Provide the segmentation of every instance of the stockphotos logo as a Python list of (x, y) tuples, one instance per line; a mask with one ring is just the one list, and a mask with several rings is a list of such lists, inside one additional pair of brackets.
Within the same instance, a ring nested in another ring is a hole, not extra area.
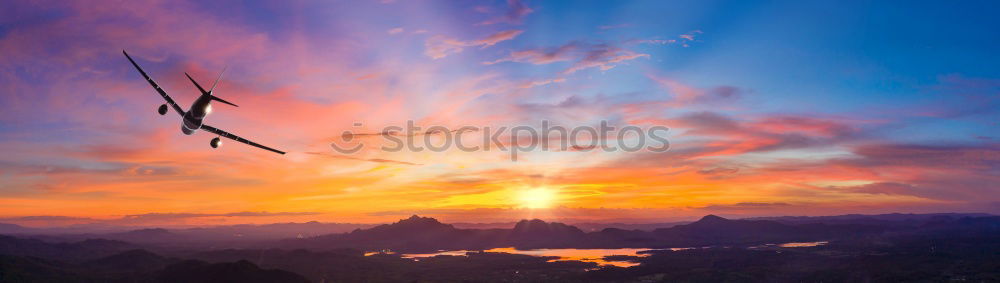
[[(669, 128), (662, 126), (653, 126), (646, 128), (630, 125), (619, 128), (609, 125), (608, 121), (601, 121), (598, 127), (580, 126), (569, 129), (565, 127), (552, 125), (546, 120), (541, 121), (541, 127), (536, 127), (523, 125), (517, 126), (486, 127), (468, 126), (453, 128), (442, 126), (418, 127), (412, 120), (407, 122), (407, 127), (389, 126), (376, 133), (356, 133), (349, 130), (342, 133), (340, 140), (331, 143), (332, 150), (341, 154), (354, 154), (363, 149), (369, 140), (364, 137), (378, 137), (382, 139), (380, 150), (388, 152), (398, 152), (402, 151), (421, 152), (427, 150), (433, 152), (442, 152), (454, 149), (466, 152), (485, 151), (495, 151), (509, 152), (511, 161), (516, 161), (519, 153), (538, 151), (575, 151), (586, 152), (600, 150), (606, 152), (636, 152), (644, 150), (652, 152), (664, 152), (669, 150), (670, 144), (666, 137)], [(354, 123), (353, 127), (363, 127), (363, 123)]]

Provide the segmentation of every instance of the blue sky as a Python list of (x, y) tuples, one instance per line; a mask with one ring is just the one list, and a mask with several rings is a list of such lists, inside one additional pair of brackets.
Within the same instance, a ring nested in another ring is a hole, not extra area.
[[(1000, 25), (994, 1), (409, 1), (400, 0), (323, 3), (300, 1), (154, 1), (99, 7), (80, 1), (0, 3), (0, 143), (6, 154), (0, 158), (0, 216), (17, 217), (71, 210), (66, 216), (94, 219), (149, 213), (316, 212), (247, 219), (223, 218), (211, 220), (248, 222), (303, 217), (337, 220), (346, 217), (374, 222), (419, 213), (465, 221), (507, 220), (523, 217), (645, 219), (658, 215), (681, 218), (708, 213), (741, 215), (828, 214), (864, 212), (998, 211), (1000, 91)], [(512, 163), (504, 152), (383, 152), (368, 146), (358, 157), (322, 156), (343, 130), (373, 131), (407, 122), (450, 127), (536, 125), (543, 119), (571, 127), (610, 121), (615, 124), (671, 127), (671, 153), (528, 152)], [(217, 106), (210, 123), (292, 152), (281, 158), (236, 144), (210, 151), (206, 132), (184, 137), (174, 120), (154, 114), (161, 101), (120, 55), (126, 48), (165, 90), (185, 105), (194, 99), (193, 87), (180, 75), (185, 71), (206, 82), (229, 66), (218, 95), (241, 105), (238, 109)], [(553, 195), (549, 208), (526, 207), (520, 202), (525, 191)], [(202, 223), (206, 219), (175, 219)]]

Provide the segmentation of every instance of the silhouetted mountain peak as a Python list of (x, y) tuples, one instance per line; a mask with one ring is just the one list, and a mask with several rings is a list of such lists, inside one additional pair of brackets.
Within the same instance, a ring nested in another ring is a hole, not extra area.
[(737, 241), (742, 241), (746, 239), (782, 239), (787, 238), (791, 235), (800, 235), (802, 230), (797, 227), (787, 225), (772, 221), (756, 220), (733, 220), (727, 219), (714, 215), (707, 215), (698, 221), (685, 225), (680, 225), (670, 228), (654, 230), (654, 233), (664, 236), (680, 239), (693, 239), (708, 240), (718, 242)]
[(380, 225), (367, 230), (363, 229), (354, 231), (353, 233), (388, 232), (394, 233), (412, 233), (433, 231), (454, 230), (455, 228), (449, 224), (444, 224), (433, 218), (414, 215), (410, 217), (391, 224)]
[(531, 220), (522, 220), (517, 223), (513, 229), (513, 234), (548, 234), (552, 233), (571, 234), (583, 234), (583, 231), (574, 226), (564, 224), (557, 222), (548, 223), (539, 219), (533, 219)]
[(4, 223), (0, 223), (0, 233), (15, 233), (24, 232), (30, 229), (27, 228), (16, 224), (14, 224)]
[(166, 229), (160, 228), (148, 228), (146, 229), (139, 229), (126, 232), (124, 233), (126, 234), (137, 235), (146, 235), (150, 236), (159, 235), (166, 235), (171, 233)]
[(731, 221), (731, 220), (718, 216), (710, 214), (703, 217), (699, 220), (693, 223), (709, 224), (718, 223), (726, 223)]
[(413, 215), (407, 219), (403, 219), (391, 225), (404, 225), (411, 226), (409, 225), (424, 226), (430, 226), (447, 225), (440, 223), (437, 219), (429, 217), (421, 217), (417, 215)]
[(546, 226), (549, 224), (548, 223), (542, 220), (538, 219), (533, 219), (529, 220), (525, 219), (516, 223), (514, 228), (515, 230), (524, 229), (528, 227), (541, 226)]

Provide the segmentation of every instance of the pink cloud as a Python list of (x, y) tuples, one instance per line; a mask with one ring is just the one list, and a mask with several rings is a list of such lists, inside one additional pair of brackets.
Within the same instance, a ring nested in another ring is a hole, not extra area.
[(511, 52), (507, 57), (483, 63), (483, 64), (490, 65), (505, 62), (516, 62), (536, 64), (537, 65), (572, 60), (574, 56), (573, 52), (579, 48), (576, 43), (570, 43), (554, 49), (528, 49)]
[(601, 46), (588, 52), (586, 56), (564, 71), (563, 74), (571, 74), (583, 70), (591, 68), (598, 68), (603, 71), (610, 70), (623, 62), (640, 58), (649, 58), (651, 55), (631, 51), (609, 46)]
[(701, 34), (703, 32), (699, 30), (694, 30), (688, 33), (679, 35), (678, 37), (685, 40), (690, 41), (694, 41), (697, 34)]
[(495, 45), (500, 42), (510, 40), (515, 38), (523, 32), (522, 30), (508, 30), (495, 33), (482, 39), (469, 41), (464, 41), (444, 36), (435, 36), (428, 39), (425, 43), (425, 55), (435, 59), (443, 58), (451, 54), (459, 53), (466, 47), (479, 47), (484, 48)]
[(659, 84), (673, 95), (673, 100), (671, 101), (674, 106), (688, 106), (696, 104), (704, 104), (715, 105), (735, 102), (749, 91), (731, 86), (720, 86), (709, 88), (700, 88), (681, 83), (670, 78), (654, 75), (649, 75), (650, 78)]
[(513, 51), (505, 57), (491, 61), (483, 62), (486, 66), (504, 62), (511, 62), (528, 63), (538, 65), (569, 61), (574, 61), (572, 65), (560, 74), (566, 75), (590, 68), (598, 68), (605, 72), (626, 61), (642, 58), (649, 58), (650, 55), (636, 52), (607, 44), (588, 44), (577, 42), (573, 42), (554, 48), (536, 48)]

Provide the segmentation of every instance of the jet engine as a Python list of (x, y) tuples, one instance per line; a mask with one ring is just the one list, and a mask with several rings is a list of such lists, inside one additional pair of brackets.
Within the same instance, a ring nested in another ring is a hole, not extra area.
[(221, 139), (218, 137), (214, 138), (210, 141), (210, 146), (213, 148), (217, 148), (222, 145)]
[(166, 114), (168, 110), (168, 106), (166, 104), (162, 104), (158, 109), (157, 111), (160, 115), (164, 115)]

